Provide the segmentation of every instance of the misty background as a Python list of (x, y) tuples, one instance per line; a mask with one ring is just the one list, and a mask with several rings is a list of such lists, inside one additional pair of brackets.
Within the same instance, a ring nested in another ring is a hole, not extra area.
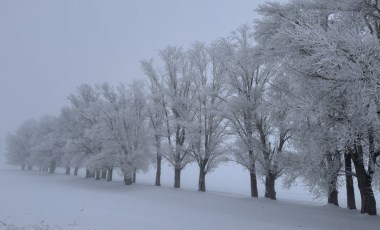
[(169, 45), (188, 46), (196, 40), (208, 42), (225, 35), (245, 22), (252, 23), (257, 14), (253, 10), (265, 0), (240, 0), (236, 1), (220, 0), (158, 0), (117, 0), (109, 1), (97, 0), (69, 1), (41, 0), (32, 1), (26, 0), (1, 0), (0, 5), (0, 150), (4, 154), (4, 139), (8, 133), (14, 132), (25, 120), (49, 114), (58, 115), (62, 107), (69, 104), (67, 98), (81, 83), (100, 84), (106, 81), (114, 85), (120, 82), (127, 84), (132, 79), (145, 79), (138, 61), (152, 57), (157, 57), (157, 51)]

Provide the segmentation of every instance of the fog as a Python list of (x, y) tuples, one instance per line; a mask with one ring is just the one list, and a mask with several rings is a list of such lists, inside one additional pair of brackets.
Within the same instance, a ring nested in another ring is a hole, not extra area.
[(208, 42), (226, 34), (245, 22), (251, 23), (256, 16), (254, 9), (263, 0), (241, 0), (237, 1), (217, 0), (198, 0), (186, 1), (164, 0), (159, 1), (147, 0), (112, 1), (92, 0), (83, 1), (19, 0), (20, 1), (4, 0), (0, 2), (0, 130), (1, 148), (4, 148), (3, 140), (8, 133), (12, 133), (25, 119), (36, 118), (47, 114), (58, 115), (62, 107), (68, 104), (67, 96), (75, 91), (76, 87), (82, 83), (98, 84), (107, 81), (114, 85), (120, 82), (127, 83), (134, 78), (140, 79), (144, 77), (139, 64), (139, 60), (154, 58), (158, 50), (170, 45), (187, 46), (196, 40)]

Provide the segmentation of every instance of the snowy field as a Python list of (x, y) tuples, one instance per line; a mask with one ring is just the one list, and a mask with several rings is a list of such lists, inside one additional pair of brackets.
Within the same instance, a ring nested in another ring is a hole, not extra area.
[[(278, 186), (278, 201), (267, 200), (263, 198), (252, 199), (247, 196), (248, 190), (244, 189), (239, 178), (235, 179), (233, 173), (239, 173), (243, 175), (236, 166), (224, 166), (226, 170), (218, 170), (208, 178), (210, 192), (202, 193), (195, 191), (196, 177), (190, 177), (195, 171), (190, 168), (184, 171), (183, 178), (184, 189), (171, 189), (171, 176), (168, 170), (163, 170), (163, 187), (157, 187), (150, 185), (153, 180), (153, 171), (143, 175), (139, 174), (137, 185), (125, 186), (120, 181), (108, 182), (62, 175), (60, 169), (56, 175), (50, 175), (36, 171), (30, 172), (22, 171), (17, 168), (3, 165), (0, 168), (0, 229), (10, 229), (10, 223), (30, 229), (39, 229), (34, 226), (45, 227), (50, 225), (50, 229), (70, 229), (74, 230), (95, 229), (99, 230), (128, 229), (184, 230), (219, 229), (323, 229), (380, 229), (380, 218), (361, 214), (358, 212), (326, 205), (324, 200), (312, 200), (311, 195), (299, 188), (287, 191)], [(221, 183), (224, 177), (225, 183)]]

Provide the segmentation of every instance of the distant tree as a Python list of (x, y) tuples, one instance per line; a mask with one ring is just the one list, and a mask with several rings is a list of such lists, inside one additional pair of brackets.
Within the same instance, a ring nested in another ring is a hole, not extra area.
[(14, 165), (20, 165), (23, 170), (27, 167), (31, 168), (32, 164), (31, 159), (31, 153), (33, 145), (33, 140), (37, 126), (37, 120), (27, 120), (17, 129), (15, 134), (11, 134), (7, 136), (5, 141), (6, 147), (6, 152), (7, 162)]
[(121, 170), (124, 176), (124, 181), (126, 185), (132, 184), (134, 176), (137, 170), (146, 170), (150, 162), (150, 139), (148, 135), (148, 123), (146, 115), (146, 100), (142, 82), (134, 81), (128, 88), (121, 84), (115, 89), (107, 84), (103, 84), (99, 89), (101, 95), (104, 100), (103, 103), (99, 103), (100, 119), (99, 123), (95, 128), (92, 133), (98, 137), (102, 145), (102, 151), (100, 151), (96, 158), (99, 162), (101, 161), (106, 164), (104, 166), (110, 167), (110, 163), (114, 162)]

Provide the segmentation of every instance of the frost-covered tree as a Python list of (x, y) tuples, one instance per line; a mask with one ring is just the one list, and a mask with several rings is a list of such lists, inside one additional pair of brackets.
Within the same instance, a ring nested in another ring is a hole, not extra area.
[(199, 174), (198, 191), (206, 191), (206, 175), (217, 167), (220, 162), (226, 161), (226, 146), (225, 148), (227, 122), (223, 114), (223, 110), (225, 106), (225, 100), (227, 93), (227, 86), (225, 83), (224, 69), (221, 64), (216, 55), (213, 54), (213, 47), (207, 47), (206, 44), (196, 41), (188, 52), (188, 57), (190, 62), (193, 67), (194, 83), (197, 90), (195, 96), (193, 109), (194, 113), (194, 118), (188, 127), (189, 132), (188, 136), (191, 147), (190, 155), (194, 158), (198, 165), (200, 170)]
[(124, 176), (124, 181), (126, 185), (132, 184), (133, 180), (133, 176), (137, 170), (147, 170), (150, 160), (150, 139), (148, 135), (147, 119), (146, 114), (146, 100), (142, 82), (135, 81), (128, 88), (121, 84), (115, 88), (111, 87), (107, 84), (100, 85), (99, 90), (103, 100), (98, 104), (99, 108), (99, 116), (100, 120), (93, 131), (93, 135), (96, 135), (102, 146), (102, 149), (97, 156), (96, 159), (103, 164), (103, 167), (112, 167), (114, 162), (121, 170)]
[(37, 120), (27, 120), (16, 130), (15, 134), (8, 135), (5, 141), (6, 146), (6, 150), (7, 162), (14, 165), (20, 165), (23, 170), (27, 167), (30, 169), (32, 168), (31, 155), (32, 154), (33, 140), (34, 135), (37, 128)]
[(156, 167), (155, 186), (161, 186), (161, 175), (162, 153), (162, 146), (163, 138), (165, 133), (164, 122), (165, 117), (167, 117), (167, 113), (165, 101), (162, 92), (162, 87), (156, 72), (153, 68), (152, 62), (142, 61), (141, 64), (142, 68), (147, 76), (149, 76), (149, 95), (147, 98), (147, 115), (149, 122), (149, 126), (153, 136), (154, 146), (156, 154)]
[[(258, 10), (264, 17), (256, 24), (256, 39), (268, 58), (277, 63), (281, 63), (288, 78), (296, 87), (293, 97), (298, 113), (320, 122), (324, 127), (323, 132), (328, 133), (330, 129), (339, 130), (335, 147), (319, 155), (321, 157), (330, 155), (336, 151), (343, 152), (346, 146), (354, 150), (350, 152), (354, 165), (362, 200), (361, 213), (376, 214), (376, 203), (371, 186), (375, 169), (375, 163), (378, 156), (378, 125), (378, 97), (379, 93), (377, 88), (379, 72), (379, 40), (376, 31), (378, 27), (378, 1), (368, 1), (350, 0), (348, 1), (294, 1), (285, 4), (275, 3), (268, 3), (260, 6)], [(323, 142), (323, 136), (318, 139), (311, 139), (309, 145), (309, 152), (314, 153), (318, 143), (328, 146), (332, 141)], [(300, 130), (308, 130), (307, 126), (310, 122), (306, 119), (299, 120), (296, 115), (294, 121), (302, 121)], [(330, 175), (336, 168), (331, 167)], [(305, 98), (310, 101), (305, 105)]]
[(71, 103), (72, 111), (66, 110), (68, 118), (67, 122), (73, 122), (65, 127), (71, 127), (72, 137), (73, 137), (69, 142), (68, 150), (73, 152), (77, 155), (72, 158), (72, 162), (76, 167), (80, 165), (87, 167), (86, 174), (86, 178), (92, 177), (94, 168), (91, 162), (92, 157), (97, 155), (101, 150), (101, 145), (98, 141), (91, 137), (91, 133), (87, 133), (91, 129), (98, 123), (98, 112), (96, 104), (98, 103), (99, 97), (99, 93), (91, 86), (87, 84), (82, 84), (77, 89), (76, 94), (72, 94), (68, 97)]
[(162, 155), (174, 168), (174, 188), (180, 188), (180, 181), (181, 171), (191, 160), (189, 153), (190, 150), (188, 142), (186, 140), (188, 124), (194, 116), (192, 109), (195, 92), (196, 90), (193, 83), (193, 77), (191, 74), (191, 66), (182, 48), (170, 46), (159, 52), (160, 58), (163, 64), (162, 70), (157, 70), (152, 66), (152, 62), (143, 61), (143, 68), (147, 76), (155, 82), (159, 91), (164, 112), (164, 131), (165, 140), (162, 147)]
[(33, 165), (43, 168), (49, 168), (49, 173), (54, 173), (56, 169), (60, 165), (63, 154), (63, 149), (65, 145), (65, 139), (61, 135), (59, 128), (58, 118), (53, 116), (45, 116), (39, 119), (35, 132), (32, 139), (31, 157), (30, 159)]
[(225, 113), (226, 118), (230, 121), (230, 131), (233, 135), (234, 142), (231, 146), (234, 161), (240, 164), (248, 170), (250, 174), (251, 197), (258, 197), (257, 180), (257, 161), (260, 150), (254, 147), (257, 143), (257, 139), (255, 135), (255, 119), (256, 113), (261, 106), (265, 85), (267, 82), (267, 75), (262, 73), (260, 70), (261, 65), (255, 55), (254, 43), (251, 29), (248, 25), (244, 25), (234, 32), (228, 37), (219, 41), (219, 45), (220, 52), (219, 57), (225, 69), (228, 79), (228, 83), (231, 90), (227, 103), (227, 107)]

